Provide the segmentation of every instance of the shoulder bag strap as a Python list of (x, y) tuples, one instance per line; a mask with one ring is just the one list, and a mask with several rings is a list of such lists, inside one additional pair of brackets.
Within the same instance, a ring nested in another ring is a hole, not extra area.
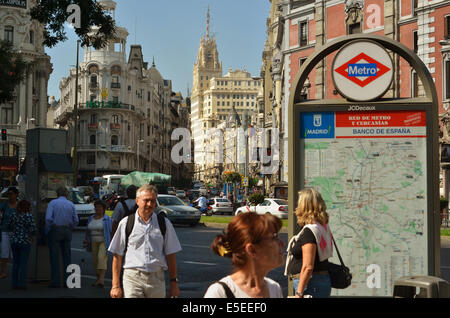
[(221, 285), (225, 291), (227, 298), (235, 298), (234, 294), (233, 293), (229, 287), (225, 282), (220, 281), (216, 282)]
[(338, 255), (341, 265), (345, 266), (345, 265), (339, 251), (334, 239), (333, 235), (332, 234), (332, 239)]

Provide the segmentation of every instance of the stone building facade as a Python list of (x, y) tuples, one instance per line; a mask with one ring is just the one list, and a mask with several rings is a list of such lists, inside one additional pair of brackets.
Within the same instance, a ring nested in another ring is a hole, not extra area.
[[(78, 111), (79, 115), (77, 149), (78, 156), (79, 184), (84, 184), (95, 176), (110, 174), (126, 174), (133, 171), (158, 172), (168, 174), (172, 173), (171, 156), (171, 135), (174, 108), (171, 104), (172, 92), (172, 82), (163, 78), (157, 68), (154, 59), (150, 67), (144, 60), (141, 45), (131, 45), (128, 59), (126, 49), (128, 31), (122, 27), (117, 27), (116, 36), (106, 47), (99, 50), (84, 47), (84, 57), (80, 65), (78, 83)], [(55, 123), (69, 130), (70, 140), (73, 140), (73, 112), (75, 101), (75, 87), (76, 69), (72, 68), (68, 77), (64, 78), (60, 81), (60, 97), (59, 106), (55, 111)], [(115, 16), (115, 1), (100, 1), (104, 8)], [(176, 109), (176, 125), (186, 113), (182, 114)]]
[(0, 39), (11, 41), (13, 45), (13, 50), (18, 53), (28, 65), (24, 79), (16, 88), (13, 99), (0, 105), (0, 118), (1, 128), (7, 129), (7, 141), (1, 141), (0, 146), (0, 185), (5, 186), (13, 183), (18, 172), (20, 159), (25, 158), (26, 152), (26, 129), (40, 127), (47, 127), (47, 116), (48, 102), (47, 89), (49, 77), (52, 72), (52, 65), (43, 45), (43, 26), (37, 22), (30, 19), (29, 9), (37, 4), (35, 0), (12, 2), (0, 2)]

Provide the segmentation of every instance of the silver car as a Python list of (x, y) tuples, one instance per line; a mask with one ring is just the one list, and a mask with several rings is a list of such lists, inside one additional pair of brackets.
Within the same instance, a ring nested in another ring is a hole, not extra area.
[(213, 214), (227, 214), (232, 215), (233, 213), (233, 208), (232, 204), (228, 199), (222, 198), (213, 198), (213, 203), (211, 206)]
[(193, 207), (186, 205), (178, 196), (161, 194), (157, 196), (157, 205), (158, 213), (164, 212), (172, 223), (187, 224), (194, 226), (198, 224), (200, 220), (201, 216), (201, 212), (197, 209)]

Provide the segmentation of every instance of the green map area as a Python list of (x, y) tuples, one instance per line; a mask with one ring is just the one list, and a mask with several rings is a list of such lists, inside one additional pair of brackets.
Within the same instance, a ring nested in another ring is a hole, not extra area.
[[(313, 187), (320, 191), (327, 205), (327, 210), (330, 215), (330, 226), (345, 263), (351, 270), (353, 277), (352, 286), (344, 290), (333, 290), (333, 295), (364, 296), (392, 296), (393, 283), (399, 277), (413, 275), (427, 275), (426, 212), (427, 207), (426, 188), (426, 138), (370, 139), (355, 139), (305, 139), (305, 187)], [(381, 280), (379, 288), (369, 287), (367, 280), (372, 272), (367, 273), (367, 269), (372, 263), (380, 267)], [(334, 252), (333, 263), (339, 263), (338, 254)]]

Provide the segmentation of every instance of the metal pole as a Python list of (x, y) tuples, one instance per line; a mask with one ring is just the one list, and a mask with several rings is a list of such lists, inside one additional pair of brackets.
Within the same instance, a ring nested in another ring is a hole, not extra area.
[(94, 179), (97, 175), (97, 158), (98, 142), (98, 133), (96, 130), (96, 137), (95, 152), (95, 172)]
[(139, 171), (139, 145), (140, 141), (138, 138), (137, 147), (137, 171)]
[(80, 40), (77, 40), (77, 47), (76, 68), (75, 91), (75, 102), (73, 114), (74, 121), (73, 134), (73, 186), (75, 187), (77, 186), (78, 170), (78, 161), (77, 150), (78, 128), (78, 84), (79, 62), (79, 48)]

